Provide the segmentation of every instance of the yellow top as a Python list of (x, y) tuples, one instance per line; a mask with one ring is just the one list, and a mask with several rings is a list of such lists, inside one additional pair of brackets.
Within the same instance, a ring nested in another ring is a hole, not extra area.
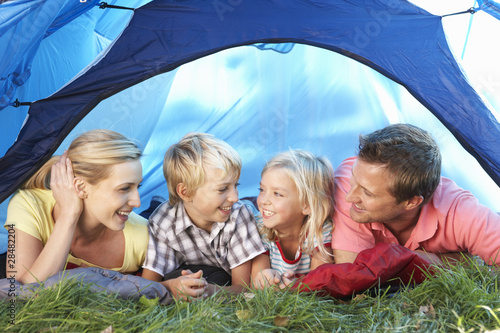
[[(22, 231), (40, 240), (44, 246), (52, 232), (54, 225), (54, 221), (52, 216), (52, 212), (56, 202), (50, 190), (36, 189), (19, 190), (14, 194), (9, 203), (5, 226), (12, 225), (17, 229)], [(148, 239), (147, 220), (135, 213), (131, 213), (123, 231), (125, 239), (125, 254), (122, 267), (110, 269), (124, 273), (132, 273), (138, 271), (142, 266), (147, 249)], [(68, 254), (68, 261), (73, 264), (80, 266), (83, 264), (87, 266), (103, 268)]]

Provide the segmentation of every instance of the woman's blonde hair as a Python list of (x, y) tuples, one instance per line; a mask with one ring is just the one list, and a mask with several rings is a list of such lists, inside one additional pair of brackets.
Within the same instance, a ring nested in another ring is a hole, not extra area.
[(223, 177), (229, 176), (235, 179), (239, 179), (242, 166), (241, 156), (228, 144), (222, 140), (217, 138), (210, 134), (202, 133), (188, 133), (177, 143), (172, 145), (167, 151), (164, 157), (163, 170), (164, 176), (166, 180), (169, 193), (169, 201), (172, 206), (181, 201), (176, 188), (179, 183), (183, 183), (187, 189), (187, 195), (193, 195), (197, 189), (203, 185), (205, 181), (205, 167), (208, 166), (223, 170)]
[[(304, 239), (307, 244), (301, 250), (302, 252), (311, 255), (315, 254), (314, 240), (316, 240), (320, 254), (326, 261), (332, 261), (332, 255), (326, 251), (323, 241), (323, 225), (325, 221), (333, 223), (332, 218), (334, 206), (333, 187), (334, 182), (333, 167), (327, 158), (322, 157), (318, 157), (311, 153), (300, 149), (292, 150), (280, 153), (266, 163), (262, 171), (261, 175), (271, 169), (278, 169), (284, 172), (295, 184), (297, 188), (301, 205), (307, 205), (310, 209), (310, 214), (305, 216), (300, 234), (301, 244)], [(262, 231), (270, 241), (274, 241), (278, 239), (279, 235), (277, 231), (273, 229), (269, 229), (264, 227)]]
[[(102, 129), (96, 129), (84, 133), (75, 139), (68, 148), (68, 157), (72, 163), (74, 175), (83, 178), (89, 183), (93, 185), (108, 177), (112, 166), (120, 163), (138, 160), (142, 155), (138, 145), (124, 136), (114, 131)], [(53, 156), (50, 160), (43, 165), (28, 181), (23, 184), (22, 189), (50, 189), (50, 173), (52, 165), (56, 163), (60, 156)]]

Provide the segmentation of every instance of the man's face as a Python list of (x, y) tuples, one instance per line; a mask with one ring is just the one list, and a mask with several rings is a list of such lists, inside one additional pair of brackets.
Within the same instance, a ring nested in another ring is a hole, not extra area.
[(387, 171), (383, 165), (375, 164), (370, 164), (358, 159), (352, 167), (352, 175), (350, 179), (351, 188), (346, 195), (346, 201), (352, 204), (350, 208), (350, 215), (353, 220), (359, 223), (365, 223), (378, 222), (385, 223), (397, 220), (400, 215), (404, 213), (406, 200), (398, 204), (396, 198), (389, 193), (389, 187), (392, 183), (391, 174)]

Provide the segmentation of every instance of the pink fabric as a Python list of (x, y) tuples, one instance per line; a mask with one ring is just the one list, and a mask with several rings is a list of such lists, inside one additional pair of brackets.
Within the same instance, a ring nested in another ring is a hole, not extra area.
[(319, 291), (330, 296), (338, 298), (352, 295), (355, 293), (362, 292), (378, 284), (389, 283), (393, 285), (415, 283), (421, 283), (428, 277), (434, 276), (433, 272), (429, 270), (430, 264), (415, 253), (399, 245), (383, 243), (379, 243), (373, 248), (365, 250), (359, 253), (354, 263), (334, 264), (324, 264), (309, 273), (302, 279), (295, 283), (293, 287), (305, 292), (312, 291)]
[[(458, 187), (454, 182), (449, 179), (443, 177), (431, 201), (422, 208), (418, 222), (404, 246), (409, 249), (414, 250), (420, 249), (435, 253), (467, 252), (479, 256), (489, 264), (495, 263), (500, 265), (500, 215), (483, 205), (469, 192)], [(334, 216), (334, 230), (332, 236), (332, 248), (352, 252), (358, 252), (373, 247), (379, 243), (397, 243), (396, 237), (381, 223), (371, 223), (363, 224), (354, 222), (350, 218), (349, 211), (351, 204), (345, 201), (345, 195), (350, 189), (349, 181), (351, 174), (351, 170), (356, 158), (352, 157), (343, 162), (335, 172), (336, 189), (335, 190), (336, 208)]]

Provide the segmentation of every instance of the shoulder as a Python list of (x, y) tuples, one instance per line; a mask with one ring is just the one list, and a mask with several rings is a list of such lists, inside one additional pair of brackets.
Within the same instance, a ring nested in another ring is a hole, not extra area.
[(130, 237), (134, 242), (142, 242), (148, 239), (148, 232), (147, 223), (148, 221), (141, 216), (137, 214), (132, 212), (129, 216), (129, 218), (126, 223), (123, 231), (125, 235)]
[(183, 209), (182, 203), (177, 203), (174, 205), (172, 205), (167, 201), (159, 205), (155, 211), (150, 215), (149, 220), (150, 224), (152, 223), (157, 224), (161, 224), (167, 221), (173, 222), (176, 218), (178, 209)]
[(441, 177), (440, 183), (438, 185), (430, 201), (426, 205), (430, 206), (435, 209), (439, 211), (446, 212), (450, 209), (455, 206), (460, 202), (468, 202), (474, 205), (479, 204), (478, 200), (474, 196), (471, 192), (461, 188), (452, 180), (445, 177)]
[(257, 206), (256, 202), (255, 197), (250, 197), (252, 198), (245, 198), (240, 200), (239, 203), (243, 204), (245, 207), (247, 209), (255, 216), (259, 214), (260, 213)]
[(250, 206), (246, 206), (248, 205), (241, 201), (237, 201), (239, 202), (234, 203), (232, 207), (231, 214), (232, 216), (233, 214), (235, 215), (243, 213), (244, 214), (252, 212)]
[(330, 219), (326, 220), (325, 220), (322, 226), (323, 235), (324, 234), (330, 234), (332, 232), (333, 228), (333, 224), (332, 220), (328, 220)]
[(51, 218), (52, 210), (56, 203), (50, 190), (35, 189), (33, 190), (18, 190), (12, 197), (9, 202), (7, 213), (8, 217), (17, 217), (29, 215), (40, 216), (46, 216)]
[(354, 156), (346, 159), (336, 168), (334, 172), (334, 176), (335, 178), (346, 177), (350, 177), (352, 168), (357, 159), (358, 158)]
[(52, 192), (48, 190), (35, 189), (33, 190), (18, 190), (11, 199), (8, 206), (7, 213), (6, 225), (14, 225), (18, 229), (29, 234), (45, 243), (52, 231), (53, 223), (52, 211), (55, 204), (55, 200), (52, 195)]
[(239, 201), (233, 205), (231, 212), (230, 219), (238, 224), (239, 223), (247, 223), (251, 221), (255, 221), (255, 214), (258, 214), (258, 210), (250, 203)]
[(129, 219), (127, 221), (126, 226), (128, 226), (139, 229), (144, 228), (146, 228), (148, 221), (148, 220), (141, 216), (133, 212), (129, 215)]
[(55, 203), (55, 199), (53, 198), (52, 191), (48, 190), (40, 189), (30, 189), (26, 190), (19, 190), (15, 192), (10, 201), (12, 203), (19, 203), (23, 202), (32, 203)]

